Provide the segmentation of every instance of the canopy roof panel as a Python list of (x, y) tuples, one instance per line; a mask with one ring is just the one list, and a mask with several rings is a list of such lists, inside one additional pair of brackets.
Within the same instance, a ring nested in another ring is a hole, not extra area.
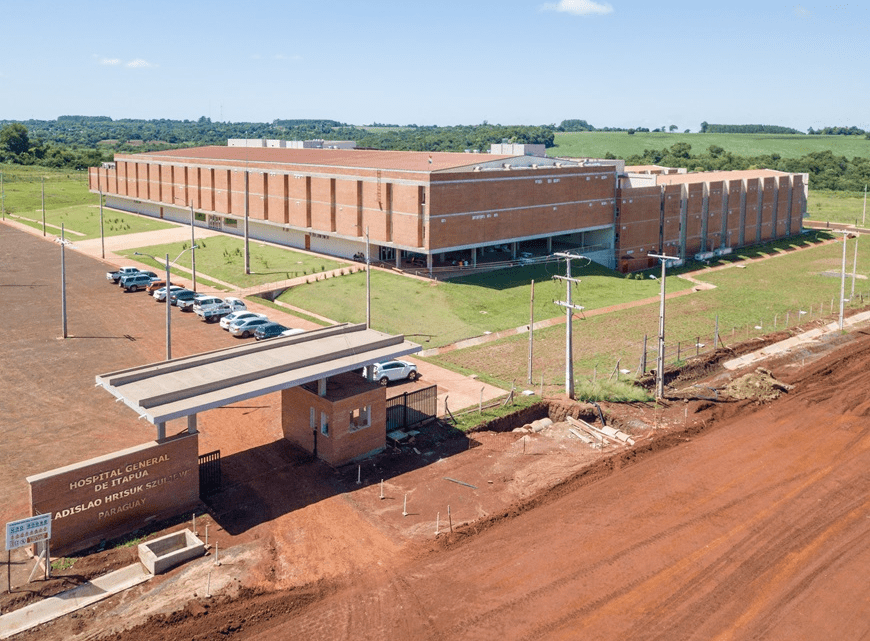
[(386, 334), (360, 325), (343, 324), (295, 335), (232, 347), (96, 376), (96, 382), (152, 423), (156, 424), (292, 387), (357, 369), (369, 364), (393, 359), (421, 351), (420, 345), (404, 340), (404, 336)]

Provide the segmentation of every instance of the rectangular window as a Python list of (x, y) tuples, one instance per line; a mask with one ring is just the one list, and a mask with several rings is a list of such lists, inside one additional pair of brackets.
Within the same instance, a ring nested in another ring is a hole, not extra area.
[(329, 431), (328, 416), (325, 412), (321, 412), (320, 417), (320, 427), (321, 433), (325, 436), (329, 436)]
[(371, 406), (369, 405), (364, 406), (366, 407), (354, 409), (350, 414), (349, 432), (352, 432), (369, 427), (371, 423), (370, 417), (371, 415)]
[(230, 227), (237, 227), (238, 225), (237, 221), (234, 219), (229, 218), (225, 218), (223, 222), (225, 226)]
[(310, 407), (310, 428), (313, 430), (317, 429), (316, 428), (316, 412), (314, 407)]

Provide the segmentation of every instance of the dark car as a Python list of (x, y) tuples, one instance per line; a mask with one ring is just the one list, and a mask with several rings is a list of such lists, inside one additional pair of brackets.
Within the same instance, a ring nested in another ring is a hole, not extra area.
[(271, 322), (258, 326), (254, 332), (254, 336), (257, 341), (280, 336), (289, 329), (281, 324), (276, 322)]
[(183, 289), (178, 291), (171, 294), (171, 305), (177, 306), (179, 300), (186, 301), (193, 300), (198, 294), (191, 290)]

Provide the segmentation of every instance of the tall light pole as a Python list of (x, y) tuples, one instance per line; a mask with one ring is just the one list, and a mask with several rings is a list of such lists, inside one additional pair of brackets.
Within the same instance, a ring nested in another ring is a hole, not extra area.
[(370, 254), (369, 231), (368, 227), (366, 227), (366, 327), (368, 330), (371, 326), (371, 294), (370, 271)]
[(62, 321), (62, 336), (65, 340), (68, 336), (67, 327), (66, 273), (65, 275), (65, 230), (63, 222), (61, 228), (61, 285)]
[(100, 220), (101, 242), (101, 257), (105, 260), (105, 245), (104, 228), (103, 205), (103, 195), (100, 189)]
[(648, 254), (648, 257), (660, 259), (662, 269), (661, 273), (660, 308), (659, 339), (656, 374), (657, 374), (656, 389), (656, 399), (662, 399), (664, 395), (664, 351), (665, 343), (664, 339), (665, 333), (665, 292), (666, 266), (668, 260), (677, 260), (679, 257), (663, 255)]
[[(166, 323), (166, 361), (171, 360), (171, 294), (170, 267), (169, 254), (165, 254), (165, 270), (166, 272), (165, 281)], [(154, 256), (146, 253), (138, 252), (133, 253), (137, 256), (147, 256), (159, 264), (160, 260)], [(175, 263), (187, 249), (183, 249), (172, 263)], [(190, 249), (196, 248), (194, 244)]]
[(190, 216), (191, 238), (191, 249), (192, 271), (192, 287), (194, 292), (197, 292), (196, 278), (196, 274), (195, 251), (196, 247), (195, 240), (195, 222), (193, 204), (192, 199), (190, 202)]

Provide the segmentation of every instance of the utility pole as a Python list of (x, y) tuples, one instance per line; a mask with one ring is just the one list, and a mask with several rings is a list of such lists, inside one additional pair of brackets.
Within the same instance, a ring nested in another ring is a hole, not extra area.
[(865, 183), (864, 198), (863, 209), (862, 224), (862, 228), (865, 228), (866, 224), (866, 213), (867, 191), (867, 186)]
[(366, 228), (366, 327), (368, 330), (371, 326), (371, 294), (370, 271), (370, 254), (369, 231), (368, 225)]
[(62, 222), (61, 227), (61, 263), (62, 297), (62, 336), (65, 340), (68, 336), (67, 327), (67, 315), (66, 292), (65, 259), (65, 232), (64, 225)]
[(557, 280), (564, 280), (566, 283), (566, 301), (554, 301), (556, 305), (566, 308), (566, 345), (565, 368), (565, 378), (566, 394), (572, 401), (575, 397), (573, 369), (573, 349), (572, 322), (573, 310), (581, 311), (584, 307), (575, 305), (572, 302), (571, 284), (580, 283), (580, 280), (571, 278), (571, 260), (586, 257), (573, 254), (565, 253), (555, 253), (554, 255), (561, 258), (566, 258), (566, 277), (554, 276), (553, 278)]
[(165, 263), (166, 275), (165, 279), (166, 285), (166, 359), (167, 361), (171, 360), (171, 291), (169, 254), (167, 253), (165, 257)]
[(5, 220), (5, 190), (3, 184), (3, 174), (4, 173), (0, 172), (0, 212), (2, 212), (2, 219)]
[(190, 215), (191, 237), (191, 246), (192, 268), (192, 287), (194, 292), (197, 292), (196, 279), (196, 274), (195, 251), (196, 247), (195, 240), (195, 231), (193, 203), (191, 199), (190, 204)]
[(250, 274), (249, 240), (249, 175), (246, 168), (244, 179), (244, 191), (245, 195), (244, 216), (244, 252), (245, 274)]
[(528, 384), (532, 385), (533, 371), (533, 337), (534, 315), (534, 280), (531, 281), (530, 306), (529, 342), (528, 359)]
[(46, 220), (45, 203), (44, 176), (42, 179), (42, 212), (43, 232), (43, 236), (46, 237)]
[(661, 277), (660, 306), (659, 342), (656, 373), (657, 377), (656, 394), (656, 399), (662, 399), (664, 395), (664, 351), (665, 343), (664, 339), (665, 331), (665, 292), (666, 266), (668, 260), (677, 260), (679, 257), (663, 255), (648, 254), (648, 257), (660, 259), (662, 268)]
[(858, 241), (861, 236), (856, 236), (855, 242), (853, 264), (852, 278), (850, 299), (854, 299), (855, 293), (855, 285), (857, 264), (858, 248)]
[(842, 231), (843, 235), (843, 250), (842, 255), (841, 278), (839, 313), (839, 321), (838, 326), (841, 331), (844, 329), (844, 306), (845, 286), (846, 252), (846, 244), (850, 233), (846, 231)]
[(104, 229), (103, 206), (103, 195), (100, 189), (100, 203), (100, 220), (101, 242), (101, 257), (105, 260), (105, 244)]

